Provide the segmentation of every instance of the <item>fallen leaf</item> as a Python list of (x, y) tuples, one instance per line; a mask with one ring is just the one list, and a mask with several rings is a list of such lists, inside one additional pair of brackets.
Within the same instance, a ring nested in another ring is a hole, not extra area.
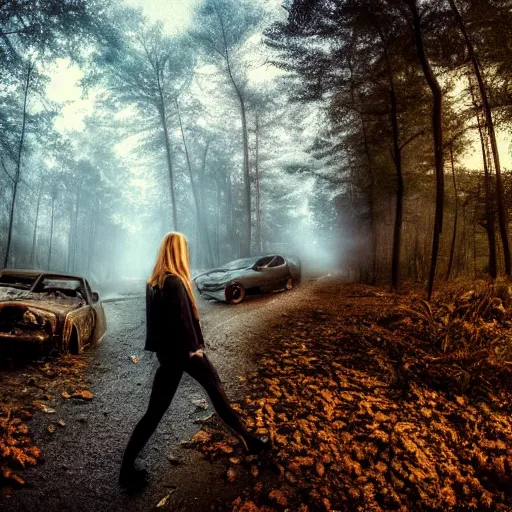
[(21, 486), (25, 485), (25, 481), (15, 473), (11, 471), (12, 470), (6, 468), (2, 470), (2, 475), (4, 479), (12, 482), (20, 486)]
[(91, 400), (93, 399), (93, 395), (90, 391), (86, 390), (75, 390), (71, 396), (71, 398), (74, 398), (86, 400)]
[(41, 402), (34, 402), (34, 405), (43, 412), (49, 414), (53, 414), (57, 412), (56, 409), (49, 407), (45, 404)]
[(136, 364), (140, 363), (140, 358), (135, 355), (131, 355), (133, 356), (130, 356), (130, 361), (131, 359), (132, 363)]
[(156, 506), (156, 508), (161, 508), (165, 506), (169, 500), (170, 496), (174, 493), (176, 489), (174, 488), (165, 496), (160, 500)]
[(230, 468), (227, 470), (226, 477), (228, 481), (228, 482), (233, 483), (237, 480), (237, 475), (236, 471), (232, 468)]
[(193, 437), (192, 436), (191, 443), (207, 443), (211, 441), (212, 437), (209, 433), (203, 430), (199, 430)]
[(281, 490), (275, 489), (269, 493), (269, 499), (270, 499), (279, 505), (279, 506), (286, 507), (288, 503), (288, 500)]

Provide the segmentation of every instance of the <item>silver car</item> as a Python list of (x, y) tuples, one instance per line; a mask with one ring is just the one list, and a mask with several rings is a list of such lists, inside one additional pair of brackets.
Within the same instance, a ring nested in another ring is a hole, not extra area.
[(298, 260), (277, 255), (267, 255), (240, 259), (227, 263), (220, 268), (214, 269), (199, 275), (194, 278), (195, 283), (199, 292), (206, 297), (233, 304), (237, 304), (243, 301), (246, 295), (251, 295), (280, 290), (288, 290), (301, 281), (301, 266)]

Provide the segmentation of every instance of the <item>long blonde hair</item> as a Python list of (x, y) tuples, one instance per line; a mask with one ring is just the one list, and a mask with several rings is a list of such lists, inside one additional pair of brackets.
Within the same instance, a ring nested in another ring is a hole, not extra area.
[(151, 275), (147, 282), (152, 286), (158, 285), (162, 290), (167, 273), (177, 276), (183, 283), (190, 299), (195, 317), (199, 318), (196, 302), (192, 289), (189, 262), (189, 257), (188, 244), (186, 238), (182, 233), (176, 232), (169, 232), (164, 237), (159, 248), (156, 261)]

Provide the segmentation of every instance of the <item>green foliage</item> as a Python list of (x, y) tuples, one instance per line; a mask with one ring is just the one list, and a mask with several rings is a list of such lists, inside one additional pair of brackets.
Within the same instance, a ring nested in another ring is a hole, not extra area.
[(101, 45), (116, 46), (119, 42), (119, 37), (112, 25), (108, 20), (109, 4), (102, 0), (47, 0), (35, 3), (30, 0), (4, 0), (0, 7), (0, 73), (11, 73), (18, 68), (26, 54), (43, 56), (48, 59), (71, 56), (75, 58), (83, 58), (88, 45)]

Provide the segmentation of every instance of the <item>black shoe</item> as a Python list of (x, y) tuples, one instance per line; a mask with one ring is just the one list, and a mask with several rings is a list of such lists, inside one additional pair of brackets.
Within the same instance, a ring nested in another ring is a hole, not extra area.
[(247, 453), (251, 455), (257, 455), (261, 454), (266, 451), (270, 450), (272, 447), (271, 439), (254, 435), (250, 435), (243, 438), (244, 447)]
[(144, 487), (148, 482), (148, 474), (147, 470), (143, 469), (138, 469), (133, 466), (123, 467), (122, 465), (119, 475), (119, 484), (123, 487), (132, 489)]

